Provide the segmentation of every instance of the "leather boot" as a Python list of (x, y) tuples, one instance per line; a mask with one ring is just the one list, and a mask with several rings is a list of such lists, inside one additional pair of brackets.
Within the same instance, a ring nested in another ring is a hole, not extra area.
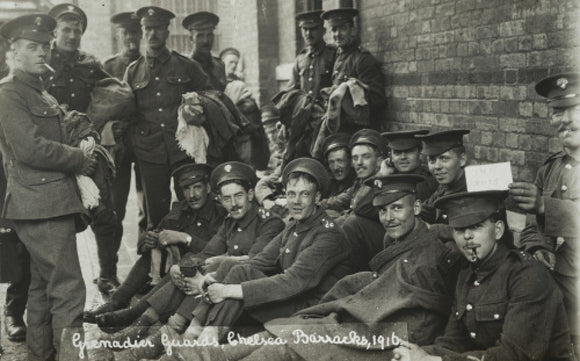
[(96, 323), (96, 316), (104, 313), (116, 311), (124, 307), (118, 304), (113, 301), (109, 301), (94, 308), (92, 310), (84, 311), (83, 316), (83, 321), (87, 323)]
[(5, 328), (8, 340), (15, 342), (21, 342), (25, 340), (26, 336), (26, 331), (27, 329), (22, 317), (22, 316), (17, 317), (5, 315)]

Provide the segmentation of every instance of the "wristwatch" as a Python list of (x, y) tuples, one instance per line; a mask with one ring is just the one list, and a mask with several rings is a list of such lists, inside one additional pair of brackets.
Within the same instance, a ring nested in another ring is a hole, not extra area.
[(189, 247), (192, 241), (192, 236), (188, 235), (186, 238), (186, 246)]

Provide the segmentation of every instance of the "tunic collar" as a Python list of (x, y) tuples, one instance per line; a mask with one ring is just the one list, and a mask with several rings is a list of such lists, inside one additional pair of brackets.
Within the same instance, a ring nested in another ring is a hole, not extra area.
[(122, 58), (123, 57), (129, 59), (130, 63), (131, 62), (139, 58), (141, 55), (139, 51), (132, 51), (126, 50), (121, 53)]
[(51, 54), (51, 56), (53, 59), (68, 63), (75, 63), (79, 61), (80, 59), (80, 51), (76, 50), (72, 52), (64, 52), (58, 49), (58, 48), (54, 42), (52, 45)]
[(345, 54), (351, 53), (359, 49), (359, 45), (358, 41), (353, 41), (352, 43), (346, 46), (342, 47), (338, 47), (337, 51), (339, 55), (340, 54), (344, 53)]
[(41, 79), (40, 76), (27, 73), (21, 70), (17, 69), (13, 71), (13, 73), (15, 78), (19, 79), (29, 86), (39, 91), (39, 92), (43, 92), (44, 91), (44, 87)]
[(183, 212), (191, 213), (191, 214), (204, 220), (205, 221), (210, 221), (216, 212), (216, 207), (217, 207), (214, 193), (210, 193), (206, 202), (202, 208), (197, 210), (190, 208), (186, 200), (183, 204)]
[(146, 52), (146, 57), (147, 61), (151, 64), (156, 65), (160, 63), (164, 63), (169, 60), (170, 56), (170, 52), (167, 47), (164, 47), (159, 53), (157, 56), (154, 56), (148, 52)]
[(309, 47), (307, 50), (307, 55), (312, 58), (316, 57), (319, 54), (326, 48), (326, 43), (323, 41), (320, 42), (313, 47)]
[(470, 264), (471, 269), (473, 275), (475, 275), (477, 281), (480, 282), (491, 275), (504, 263), (510, 252), (510, 249), (499, 242), (495, 251), (489, 258), (476, 265)]
[(205, 52), (194, 51), (192, 54), (192, 58), (201, 64), (203, 68), (210, 67), (213, 65), (212, 61), (213, 59), (211, 53), (203, 53)]
[(291, 226), (294, 226), (297, 233), (305, 232), (309, 230), (319, 223), (322, 218), (327, 216), (327, 215), (324, 209), (318, 206), (313, 215), (304, 220), (298, 221), (291, 219)]
[(412, 230), (408, 234), (403, 237), (398, 239), (394, 239), (390, 238), (386, 233), (384, 239), (384, 244), (385, 248), (393, 244), (406, 243), (408, 244), (417, 239), (419, 235), (428, 230), (424, 222), (422, 222), (419, 218), (415, 217), (415, 224)]
[(463, 171), (462, 170), (462, 175), (457, 179), (451, 183), (447, 185), (439, 186), (443, 189), (442, 195), (445, 195), (458, 193), (462, 192), (467, 191), (465, 172)]
[(243, 229), (244, 229), (257, 217), (259, 209), (259, 207), (256, 203), (252, 201), (249, 208), (247, 213), (246, 214), (241, 220), (237, 220), (236, 222), (239, 227)]

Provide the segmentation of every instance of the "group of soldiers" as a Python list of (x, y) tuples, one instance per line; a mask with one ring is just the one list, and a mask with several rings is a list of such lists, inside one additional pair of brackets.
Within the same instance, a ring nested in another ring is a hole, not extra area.
[[(562, 142), (563, 150), (549, 157), (534, 183), (513, 182), (507, 190), (468, 191), (464, 169), (468, 162), (463, 129), (379, 132), (385, 101), (385, 86), (379, 63), (359, 45), (354, 9), (315, 10), (295, 16), (307, 48), (298, 54), (289, 86), (273, 99), (289, 141), (279, 173), (258, 180), (255, 167), (234, 157), (233, 137), (219, 157), (209, 153), (205, 163), (194, 162), (175, 138), (184, 93), (207, 94), (226, 108), (230, 101), (242, 114), (253, 114), (258, 106), (246, 96), (222, 100), (240, 80), (233, 70), (241, 55), (233, 48), (221, 52), (225, 63), (210, 54), (219, 17), (207, 11), (188, 15), (181, 24), (190, 32), (194, 50), (189, 58), (166, 48), (172, 12), (152, 5), (111, 17), (118, 28), (122, 52), (103, 63), (78, 49), (88, 21), (83, 9), (71, 4), (59, 4), (47, 14), (24, 15), (1, 26), (0, 34), (10, 42), (9, 73), (0, 82), (0, 144), (6, 181), (0, 236), (21, 242), (21, 276), (8, 287), (5, 324), (9, 340), (27, 340), (29, 360), (68, 360), (80, 357), (73, 344), (84, 322), (96, 323), (103, 332), (99, 340), (115, 351), (116, 360), (288, 360), (333, 359), (454, 360), (475, 359), (520, 360), (574, 360), (578, 341), (576, 242), (579, 235), (580, 75), (560, 74), (541, 80), (535, 89), (550, 104), (550, 122)], [(116, 265), (133, 163), (142, 195), (138, 259), (122, 284), (117, 279)], [(93, 90), (111, 77), (122, 78), (133, 94), (135, 112), (99, 125), (84, 115), (91, 107)], [(85, 311), (85, 291), (74, 236), (90, 225), (96, 237), (100, 272), (95, 284), (110, 300), (94, 309)], [(81, 176), (90, 177), (101, 191), (98, 207), (87, 210), (80, 195)], [(516, 242), (507, 222), (506, 204), (528, 213), (528, 223)], [(321, 342), (294, 342), (297, 332), (343, 341), (354, 333), (375, 343)], [(335, 45), (324, 43), (326, 20)], [(245, 337), (282, 342), (234, 342)], [(97, 142), (91, 153), (79, 139)], [(178, 200), (171, 205), (171, 180)], [(121, 149), (109, 162), (109, 152)], [(143, 341), (140, 347), (121, 347)], [(99, 142), (117, 146), (103, 149)], [(27, 308), (27, 324), (21, 318)]]

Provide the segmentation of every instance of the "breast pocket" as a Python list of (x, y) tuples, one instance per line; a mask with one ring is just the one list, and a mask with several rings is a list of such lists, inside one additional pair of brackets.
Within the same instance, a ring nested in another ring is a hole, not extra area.
[(478, 340), (485, 344), (492, 345), (498, 340), (502, 331), (507, 309), (507, 301), (501, 301), (497, 302), (482, 304), (478, 304), (475, 308), (475, 317), (478, 329), (477, 332), (479, 335)]
[(48, 106), (34, 106), (30, 109), (33, 116), (33, 121), (39, 130), (39, 134), (44, 137), (48, 139), (57, 141), (61, 141), (61, 128), (59, 120), (60, 109)]
[(167, 76), (167, 82), (168, 86), (175, 95), (179, 95), (183, 94), (187, 92), (192, 88), (191, 84), (192, 80), (190, 77), (184, 76)]

